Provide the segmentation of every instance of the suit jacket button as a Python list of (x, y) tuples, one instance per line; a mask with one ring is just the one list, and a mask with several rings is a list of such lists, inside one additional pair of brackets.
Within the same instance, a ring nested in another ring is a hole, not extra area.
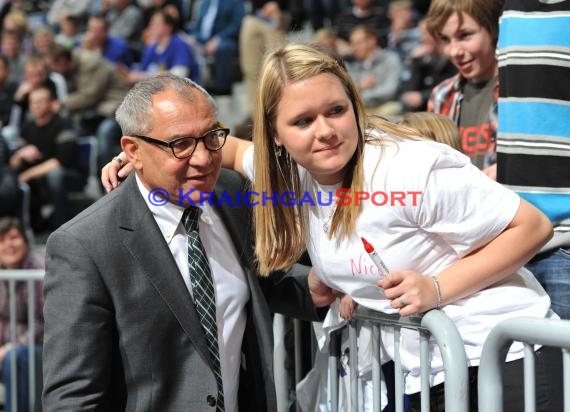
[(212, 395), (208, 395), (206, 399), (208, 405), (212, 407), (216, 406), (216, 398)]

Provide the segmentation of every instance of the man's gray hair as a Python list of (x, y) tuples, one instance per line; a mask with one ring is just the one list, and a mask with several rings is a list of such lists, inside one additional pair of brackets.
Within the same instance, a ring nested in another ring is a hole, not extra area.
[(208, 102), (211, 106), (214, 113), (217, 117), (218, 111), (217, 106), (214, 100), (201, 86), (189, 79), (177, 76), (170, 73), (164, 73), (143, 80), (135, 84), (129, 91), (116, 111), (115, 117), (121, 128), (123, 135), (129, 136), (146, 133), (153, 128), (151, 116), (152, 100), (155, 95), (166, 90), (170, 89), (174, 90), (179, 97), (191, 104), (196, 101), (195, 91), (197, 91), (207, 98)]

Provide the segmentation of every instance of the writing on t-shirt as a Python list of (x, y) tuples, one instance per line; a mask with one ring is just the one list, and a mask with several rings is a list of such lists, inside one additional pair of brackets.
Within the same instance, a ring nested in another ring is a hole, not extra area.
[(374, 263), (370, 261), (364, 253), (361, 253), (357, 259), (351, 257), (351, 270), (352, 276), (358, 276), (369, 275), (379, 277), (377, 278), (382, 278), (383, 276), (379, 269)]
[(494, 151), (494, 130), (491, 124), (488, 122), (480, 125), (463, 127), (459, 127), (462, 144), (462, 151), (471, 159), (473, 164), (480, 168), (487, 167), (489, 162), (488, 158)]

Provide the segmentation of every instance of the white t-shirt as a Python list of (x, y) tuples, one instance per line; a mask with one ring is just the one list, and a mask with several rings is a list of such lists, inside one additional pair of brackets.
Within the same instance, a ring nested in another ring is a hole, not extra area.
[[(520, 202), (518, 195), (493, 181), (472, 165), (469, 158), (445, 145), (425, 140), (401, 140), (383, 135), (385, 143), (381, 146), (366, 144), (364, 156), (364, 191), (386, 193), (389, 201), (383, 206), (374, 205), (370, 200), (363, 201), (362, 211), (357, 221), (356, 235), (341, 242), (329, 240), (323, 228), (335, 206), (308, 206), (309, 234), (307, 249), (317, 276), (329, 286), (348, 294), (359, 304), (380, 311), (391, 313), (397, 312), (383, 296), (383, 290), (376, 285), (379, 275), (376, 267), (365, 251), (360, 236), (367, 238), (391, 271), (416, 270), (428, 276), (436, 275), (455, 261), (492, 240), (506, 228), (517, 212)], [(455, 323), (463, 339), (470, 366), (478, 365), (483, 343), (491, 329), (500, 321), (517, 316), (551, 317), (550, 299), (529, 271), (520, 270), (504, 280), (501, 285), (489, 288), (445, 306), (443, 310)], [(407, 372), (406, 393), (413, 393), (420, 390), (419, 341), (417, 332), (402, 329), (400, 352), (403, 366)], [(318, 184), (305, 169), (299, 168), (303, 190), (326, 192), (321, 197), (325, 202), (329, 193), (333, 193), (341, 186), (323, 186)], [(443, 382), (443, 363), (435, 344), (432, 352), (431, 385)], [(394, 353), (392, 328), (383, 328), (383, 344), (390, 358)], [(513, 344), (506, 360), (523, 357), (523, 344)], [(245, 170), (252, 173), (253, 154), (244, 157)], [(404, 191), (403, 205), (398, 201), (390, 202), (390, 196), (401, 197)], [(380, 204), (386, 197), (378, 194), (375, 198)]]

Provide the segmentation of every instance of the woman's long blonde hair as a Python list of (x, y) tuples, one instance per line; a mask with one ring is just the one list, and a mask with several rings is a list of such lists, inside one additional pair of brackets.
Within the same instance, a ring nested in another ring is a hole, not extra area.
[[(253, 120), (253, 140), (255, 148), (254, 191), (267, 194), (290, 192), (294, 192), (299, 200), (302, 190), (297, 163), (288, 154), (276, 155), (279, 149), (275, 143), (277, 110), (285, 85), (326, 73), (336, 76), (340, 81), (353, 106), (358, 134), (358, 142), (354, 154), (346, 166), (342, 187), (350, 189), (352, 193), (362, 190), (363, 182), (363, 155), (367, 129), (374, 127), (396, 135), (412, 136), (393, 124), (379, 117), (371, 123), (366, 115), (362, 100), (342, 61), (325, 49), (316, 45), (300, 44), (289, 44), (270, 53), (266, 58), (260, 74)], [(307, 232), (306, 224), (307, 220), (306, 211), (302, 206), (285, 206), (269, 200), (265, 205), (254, 207), (254, 220), (256, 247), (256, 252), (260, 274), (265, 276), (275, 270), (287, 270), (298, 260), (306, 248)], [(341, 239), (354, 233), (360, 208), (352, 202), (350, 206), (337, 207), (332, 219), (329, 237), (336, 235)]]

